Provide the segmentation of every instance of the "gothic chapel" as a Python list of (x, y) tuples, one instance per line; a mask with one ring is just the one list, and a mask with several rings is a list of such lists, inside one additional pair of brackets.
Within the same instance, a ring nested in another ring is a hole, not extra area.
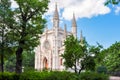
[(53, 18), (53, 25), (52, 29), (48, 30), (47, 27), (44, 32), (42, 32), (44, 33), (39, 36), (41, 36), (40, 40), (40, 44), (37, 48), (36, 46), (35, 53), (35, 69), (39, 71), (44, 70), (42, 69), (57, 70), (64, 70), (65, 68), (63, 64), (64, 61), (60, 55), (64, 53), (64, 51), (65, 47), (63, 45), (64, 41), (66, 38), (66, 36), (73, 34), (76, 38), (77, 36), (77, 26), (75, 18), (75, 16), (73, 13), (72, 26), (72, 31), (70, 32), (68, 32), (66, 28), (68, 27), (65, 25), (64, 24), (64, 29), (63, 29), (59, 26), (59, 22), (60, 22), (59, 16), (57, 8), (57, 6), (56, 4), (54, 13)]

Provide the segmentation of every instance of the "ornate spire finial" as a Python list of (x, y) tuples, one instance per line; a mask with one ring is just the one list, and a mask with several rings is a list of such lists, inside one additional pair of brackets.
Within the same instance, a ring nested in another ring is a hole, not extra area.
[(77, 26), (75, 16), (74, 12), (73, 14), (72, 25), (72, 33), (76, 39), (77, 36)]
[(76, 23), (75, 14), (73, 13), (72, 25), (72, 27), (77, 27)]
[(81, 29), (80, 39), (80, 43), (83, 44), (83, 40), (84, 40), (82, 32), (82, 31)]
[(57, 1), (55, 4), (55, 10), (54, 14), (53, 19), (58, 20), (59, 20), (59, 16), (57, 6)]

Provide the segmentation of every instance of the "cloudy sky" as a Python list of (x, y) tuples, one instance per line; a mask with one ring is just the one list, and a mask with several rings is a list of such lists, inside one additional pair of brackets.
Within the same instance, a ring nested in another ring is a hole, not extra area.
[[(49, 6), (49, 10), (48, 11), (45, 15), (45, 17), (48, 21), (47, 25), (48, 24), (49, 26), (47, 27), (51, 28), (52, 26), (51, 22), (52, 22), (53, 13), (55, 8), (55, 3), (57, 3), (59, 14), (61, 22), (60, 21), (60, 25), (62, 28), (64, 24), (67, 24), (67, 30), (70, 31), (71, 29), (71, 21), (73, 13), (74, 13), (77, 21), (78, 34), (77, 34), (79, 39), (81, 29), (82, 31), (84, 36), (90, 45), (95, 45), (97, 41), (99, 43), (105, 48), (109, 47), (112, 44), (116, 42), (114, 41), (120, 41), (120, 4), (115, 6), (114, 5), (110, 5), (106, 6), (104, 4), (105, 0), (50, 0)], [(14, 3), (12, 3), (12, 7), (15, 7), (18, 6)]]

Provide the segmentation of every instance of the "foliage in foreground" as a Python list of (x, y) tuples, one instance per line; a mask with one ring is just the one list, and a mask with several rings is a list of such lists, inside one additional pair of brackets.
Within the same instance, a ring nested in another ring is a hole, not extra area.
[[(34, 54), (36, 54), (32, 51), (24, 51), (22, 56), (23, 60), (22, 62), (23, 66), (22, 64), (24, 71), (24, 72), (34, 70), (34, 57), (35, 59)], [(13, 55), (9, 56), (5, 61), (4, 66), (4, 70), (8, 72), (15, 72), (15, 67), (16, 57), (14, 53)]]
[[(0, 0), (0, 19), (1, 17), (0, 24), (0, 38), (2, 41), (0, 40), (0, 53), (1, 61), (1, 69), (3, 73), (4, 71), (3, 65), (4, 61), (4, 56), (5, 55), (7, 55), (7, 53), (15, 53), (16, 55), (16, 60), (15, 69), (16, 73), (21, 73), (22, 71), (22, 66), (23, 66), (22, 62), (23, 60), (22, 55), (24, 51), (29, 51), (34, 49), (39, 43), (39, 34), (41, 34), (42, 33), (45, 26), (46, 21), (47, 20), (43, 19), (42, 15), (47, 11), (48, 7), (48, 0), (12, 0), (16, 2), (17, 7), (11, 8), (11, 0)], [(11, 52), (9, 51), (8, 48), (11, 50), (13, 51)], [(2, 45), (2, 49), (1, 47)], [(3, 52), (4, 54), (3, 56)]]
[(109, 76), (105, 74), (103, 74), (92, 72), (83, 72), (85, 73), (81, 73), (79, 79), (82, 80), (109, 80)]
[(89, 45), (85, 39), (86, 38), (81, 38), (80, 41), (77, 37), (76, 39), (73, 35), (71, 35), (67, 37), (64, 43), (65, 49), (64, 54), (62, 54), (62, 56), (65, 61), (64, 60), (64, 65), (66, 68), (70, 68), (70, 69), (74, 70), (75, 73), (79, 73), (80, 74), (82, 70), (86, 70), (89, 71), (87, 70), (91, 71), (95, 71), (95, 68), (99, 62), (100, 64), (101, 62), (103, 58), (102, 59), (103, 55), (102, 57), (103, 54), (100, 54), (102, 47), (98, 42), (97, 45), (98, 46), (93, 46)]
[(84, 72), (79, 75), (77, 74), (63, 71), (61, 72), (57, 71), (49, 72), (45, 71), (47, 72), (27, 72), (20, 74), (19, 75), (14, 73), (10, 73), (6, 72), (2, 74), (1, 72), (0, 75), (0, 80), (108, 80), (109, 76), (104, 74), (100, 74), (92, 72)]
[(106, 54), (104, 59), (103, 60), (103, 65), (105, 65), (108, 70), (108, 72), (114, 72), (119, 71), (120, 73), (120, 42), (116, 42), (113, 44), (108, 48), (103, 51), (103, 53), (105, 53)]
[(112, 4), (116, 5), (120, 3), (120, 0), (106, 0), (106, 1), (105, 5)]

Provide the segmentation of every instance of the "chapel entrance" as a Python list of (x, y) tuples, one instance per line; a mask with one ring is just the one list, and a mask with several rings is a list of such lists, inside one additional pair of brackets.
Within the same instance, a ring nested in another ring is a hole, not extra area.
[(43, 61), (43, 67), (44, 69), (48, 69), (48, 61), (46, 57), (45, 57)]

